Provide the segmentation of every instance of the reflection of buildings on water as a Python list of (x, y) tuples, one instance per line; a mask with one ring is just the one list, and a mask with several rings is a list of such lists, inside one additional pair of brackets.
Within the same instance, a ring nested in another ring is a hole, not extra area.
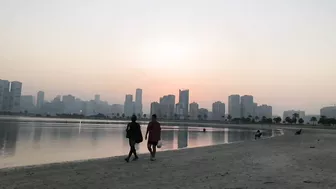
[(178, 148), (184, 148), (188, 146), (188, 127), (180, 127), (178, 133)]
[(57, 140), (59, 138), (60, 132), (60, 128), (58, 127), (52, 127), (51, 130), (50, 134), (51, 132), (51, 139), (53, 140)]
[(60, 128), (59, 131), (59, 138), (65, 141), (70, 141), (72, 138), (74, 134), (74, 133), (78, 133), (76, 129), (76, 131), (72, 128)]
[(223, 130), (219, 131), (213, 131), (212, 134), (212, 143), (215, 144), (219, 144), (224, 143), (225, 139), (225, 131)]
[(255, 134), (251, 131), (242, 129), (229, 129), (228, 138), (228, 142), (230, 143), (240, 141), (249, 140), (253, 139), (254, 135)]
[(40, 127), (34, 127), (34, 136), (33, 137), (34, 143), (39, 143), (41, 139), (42, 133), (42, 128)]
[(18, 123), (13, 122), (13, 123), (5, 123), (0, 124), (0, 156), (12, 156), (15, 154), (17, 138), (19, 128), (17, 124)]
[(99, 130), (100, 129), (95, 128), (92, 130), (91, 137), (91, 141), (92, 145), (97, 145), (97, 143), (99, 132), (98, 134)]
[(224, 143), (228, 143), (229, 141), (228, 135), (229, 133), (229, 129), (228, 128), (224, 128)]
[(188, 134), (188, 140), (189, 138), (188, 145), (191, 146), (198, 146), (198, 143), (202, 141), (199, 141), (199, 137), (201, 137), (205, 134), (203, 132), (199, 131), (189, 131)]
[(164, 143), (163, 148), (167, 148), (172, 149), (174, 146), (174, 131), (173, 129), (169, 129), (165, 130), (163, 129), (161, 133), (161, 138), (163, 142)]
[(34, 133), (33, 138), (33, 142), (34, 140), (33, 144), (33, 148), (38, 149), (40, 148), (40, 144), (42, 133), (42, 128), (40, 127), (34, 127), (33, 130)]

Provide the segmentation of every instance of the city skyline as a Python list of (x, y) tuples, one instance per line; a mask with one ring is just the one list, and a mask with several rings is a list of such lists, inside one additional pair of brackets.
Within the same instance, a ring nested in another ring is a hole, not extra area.
[(148, 111), (150, 102), (163, 95), (172, 93), (177, 96), (177, 91), (180, 87), (187, 88), (192, 92), (190, 100), (195, 101), (202, 107), (210, 109), (213, 102), (219, 100), (227, 104), (227, 96), (232, 94), (253, 95), (256, 101), (272, 105), (276, 114), (288, 109), (302, 109), (311, 114), (318, 113), (320, 107), (336, 104), (336, 84), (335, 69), (336, 28), (334, 23), (336, 18), (336, 1), (330, 0), (309, 1), (299, 0), (295, 1), (289, 0), (276, 1), (262, 0), (213, 0), (209, 2), (200, 0), (166, 1), (143, 0), (111, 1), (100, 0), (81, 3), (75, 1), (59, 0), (53, 3), (42, 0), (31, 1), (0, 1), (0, 76), (9, 80), (18, 80), (24, 83), (23, 94), (34, 94), (41, 90), (46, 92), (45, 98), (49, 100), (59, 94), (70, 94), (88, 100), (97, 92), (109, 102), (123, 103), (124, 95), (139, 87), (146, 91), (143, 96), (144, 110)]
[[(52, 101), (59, 96), (61, 97), (64, 96), (70, 95), (85, 101), (95, 100), (96, 96), (97, 98), (97, 93), (92, 93), (94, 94), (91, 98), (85, 99), (75, 95), (66, 93), (64, 94), (59, 94), (53, 97), (49, 98), (44, 98), (46, 97), (48, 93), (41, 90), (37, 92), (37, 95), (31, 94), (26, 94), (22, 92), (22, 96), (33, 96), (35, 103), (33, 104), (37, 105), (38, 99), (37, 101), (38, 94), (39, 92), (43, 92), (43, 98), (46, 102), (50, 102)], [(279, 108), (277, 112), (274, 111), (274, 109), (278, 109), (272, 104), (269, 104), (272, 106), (273, 110), (273, 115), (275, 115), (279, 116), (283, 115), (283, 112), (291, 110), (301, 110), (305, 111), (307, 115), (318, 115), (320, 112), (321, 108), (336, 105), (331, 103), (332, 104), (322, 105), (320, 106), (317, 111), (312, 113), (304, 109), (302, 109), (294, 107), (281, 110)], [(218, 102), (217, 101), (225, 103), (226, 115), (230, 110), (229, 104), (229, 100), (223, 100), (226, 99), (220, 100), (212, 100), (210, 104), (201, 104), (197, 101), (191, 100), (193, 99), (192, 97), (189, 101), (188, 109), (190, 108), (189, 107), (192, 102), (196, 102), (199, 106), (199, 107), (204, 108), (210, 111), (212, 110), (213, 104), (213, 103)], [(105, 98), (101, 101), (105, 101), (111, 105), (116, 104), (124, 105), (125, 101), (125, 95), (131, 95), (132, 97), (132, 101), (134, 104), (131, 106), (134, 107), (135, 106), (135, 101), (136, 92), (135, 95), (129, 94), (124, 94), (123, 98), (124, 98), (122, 102), (112, 102), (105, 100)], [(158, 100), (152, 99), (154, 100), (149, 100), (149, 104), (142, 104), (143, 110), (144, 108), (143, 114), (150, 113), (151, 104), (152, 102), (156, 102)], [(177, 100), (176, 103), (178, 104), (179, 91), (175, 94), (171, 92), (166, 94), (177, 96)], [(259, 99), (252, 95), (241, 95), (244, 96), (251, 96), (255, 99)], [(225, 98), (228, 99), (231, 96), (233, 96), (237, 94), (232, 94)], [(99, 93), (99, 101), (101, 97)], [(263, 103), (260, 105), (264, 105), (267, 103)], [(237, 110), (241, 111), (241, 107)], [(142, 88), (141, 90), (141, 97), (142, 95)], [(165, 97), (165, 94), (161, 96)], [(189, 93), (189, 91), (191, 90), (187, 89)], [(240, 95), (239, 97), (239, 102), (240, 100)], [(241, 115), (241, 112), (238, 114)], [(241, 104), (238, 105), (241, 106)], [(19, 81), (14, 81), (17, 82)], [(138, 89), (140, 88), (135, 88)]]
[[(30, 113), (50, 115), (65, 114), (73, 114), (89, 116), (103, 114), (114, 117), (122, 116), (122, 117), (134, 115), (144, 116), (149, 113), (142, 111), (142, 96), (143, 90), (139, 88), (136, 89), (134, 101), (132, 94), (126, 94), (125, 97), (124, 105), (118, 104), (110, 104), (106, 101), (102, 101), (100, 94), (95, 94), (93, 100), (84, 101), (70, 94), (62, 96), (58, 95), (50, 102), (44, 100), (45, 91), (38, 91), (36, 98), (32, 95), (21, 95), (23, 83), (16, 81), (0, 80), (0, 112), (22, 113), (26, 114)], [(159, 102), (155, 101), (150, 103), (150, 114), (157, 114), (159, 118), (169, 119), (214, 120), (220, 121), (226, 119), (243, 118), (247, 118), (259, 120), (262, 116), (264, 118), (282, 117), (278, 114), (274, 114), (272, 106), (254, 101), (254, 97), (250, 95), (245, 95), (233, 94), (228, 97), (228, 102), (227, 106), (228, 112), (226, 112), (226, 104), (220, 101), (215, 101), (212, 105), (212, 109), (202, 107), (196, 102), (189, 103), (190, 100), (189, 89), (179, 89), (178, 103), (175, 101), (177, 96), (170, 94), (165, 95), (159, 98)], [(292, 109), (283, 111), (283, 119), (290, 117), (295, 114), (304, 119), (304, 121), (309, 122), (311, 118), (323, 116), (336, 118), (336, 105), (332, 106), (325, 106), (320, 108), (320, 114), (306, 114), (305, 110), (297, 110)]]

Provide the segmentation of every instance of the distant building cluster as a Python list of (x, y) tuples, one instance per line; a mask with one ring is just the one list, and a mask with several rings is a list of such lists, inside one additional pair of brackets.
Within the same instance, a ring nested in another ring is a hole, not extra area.
[(20, 104), (22, 88), (22, 83), (17, 81), (10, 82), (7, 80), (1, 80), (0, 78), (0, 112), (20, 112)]
[(124, 115), (127, 117), (134, 115), (132, 114), (137, 115), (141, 117), (143, 114), (142, 96), (142, 89), (136, 89), (135, 100), (134, 102), (133, 99), (133, 95), (129, 94), (126, 95), (124, 105)]
[(255, 118), (256, 116), (261, 118), (264, 116), (267, 118), (272, 118), (272, 107), (264, 104), (259, 106), (253, 100), (253, 96), (247, 95), (243, 96), (237, 95), (233, 95), (229, 96), (228, 113), (226, 115), (226, 107), (225, 102), (217, 101), (212, 104), (212, 110), (210, 111), (204, 108), (200, 108), (198, 102), (193, 102), (189, 104), (189, 89), (179, 90), (179, 94), (178, 101), (175, 105), (175, 95), (168, 95), (161, 97), (159, 102), (151, 102), (151, 109), (150, 114), (156, 114), (162, 118), (186, 119), (195, 120), (218, 120), (218, 121), (227, 119), (229, 114), (233, 118), (251, 117)]
[(230, 95), (228, 98), (228, 107), (229, 115), (233, 118), (231, 119), (238, 118), (253, 118), (262, 119), (263, 117), (268, 118), (272, 118), (272, 106), (266, 105), (267, 104), (258, 105), (258, 104), (254, 102), (254, 97), (250, 95), (247, 95), (241, 96), (237, 94), (233, 94), (235, 95)]
[(336, 118), (336, 106), (330, 106), (328, 107), (323, 107), (320, 111), (320, 115), (323, 116), (327, 117), (328, 118)]
[[(126, 94), (124, 104), (114, 104), (110, 105), (107, 101), (102, 101), (100, 95), (96, 94), (93, 100), (84, 101), (72, 95), (59, 95), (50, 101), (45, 101), (45, 91), (38, 91), (36, 98), (32, 95), (21, 95), (22, 91), (22, 83), (18, 81), (11, 82), (7, 80), (0, 80), (0, 112), (29, 113), (45, 115), (68, 114), (76, 114), (90, 116), (101, 114), (113, 117), (129, 117), (133, 115), (144, 116), (142, 99), (143, 95), (142, 89), (136, 89), (134, 99), (132, 94)], [(190, 103), (190, 91), (187, 89), (180, 89), (178, 99), (172, 94), (168, 94), (160, 97), (159, 101), (150, 103), (150, 114), (157, 114), (158, 118), (171, 119), (209, 120), (222, 120), (240, 118), (260, 119), (267, 118), (274, 118), (271, 106), (264, 104), (259, 105), (254, 101), (254, 97), (250, 95), (244, 95), (234, 94), (229, 96), (227, 110), (225, 103), (221, 101), (213, 102), (211, 111), (205, 108), (201, 108), (197, 102)], [(336, 118), (336, 106), (322, 107), (319, 115), (305, 115), (305, 111), (295, 110), (288, 110), (283, 112), (283, 121), (288, 117), (293, 119), (293, 115), (303, 119), (305, 123), (318, 119), (322, 116), (329, 118)]]

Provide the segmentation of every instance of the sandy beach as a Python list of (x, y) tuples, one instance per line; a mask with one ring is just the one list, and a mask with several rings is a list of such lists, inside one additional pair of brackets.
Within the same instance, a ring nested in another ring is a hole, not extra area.
[(150, 162), (147, 154), (142, 154), (138, 162), (125, 163), (122, 157), (118, 157), (95, 160), (54, 164), (30, 167), (0, 170), (0, 188), (17, 189), (40, 189), (55, 188), (59, 189), (96, 188), (116, 188), (120, 189), (133, 188), (159, 189), (172, 188), (210, 188), (233, 189), (256, 188), (303, 188), (307, 189), (326, 188), (336, 188), (336, 164), (335, 160), (336, 154), (336, 130), (305, 129), (302, 136), (294, 136), (294, 130), (285, 130), (285, 135), (269, 139), (232, 144), (164, 152), (158, 153), (156, 162)]

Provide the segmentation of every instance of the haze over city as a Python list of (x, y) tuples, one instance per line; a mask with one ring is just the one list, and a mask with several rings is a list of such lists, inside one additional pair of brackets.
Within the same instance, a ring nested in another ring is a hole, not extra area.
[(178, 89), (185, 88), (190, 90), (190, 102), (197, 101), (201, 107), (210, 108), (213, 102), (219, 100), (227, 103), (227, 97), (232, 94), (253, 95), (256, 101), (272, 105), (274, 114), (282, 115), (283, 110), (302, 109), (311, 114), (319, 113), (320, 107), (335, 104), (336, 86), (334, 49), (336, 49), (336, 1), (328, 0), (292, 0), (275, 1), (261, 0), (203, 1), (197, 0), (171, 1), (137, 0), (109, 1), (102, 0), (92, 1), (45, 1), (1, 0), (0, 5), (0, 79), (17, 80), (23, 83), (23, 94), (35, 95), (38, 90), (46, 91), (46, 99), (51, 100), (57, 95), (71, 94), (86, 100), (92, 99), (94, 94), (101, 94), (102, 99), (121, 104), (125, 101), (125, 94), (134, 93), (134, 88), (142, 88), (144, 111), (149, 112), (149, 104), (165, 94), (178, 94)]

